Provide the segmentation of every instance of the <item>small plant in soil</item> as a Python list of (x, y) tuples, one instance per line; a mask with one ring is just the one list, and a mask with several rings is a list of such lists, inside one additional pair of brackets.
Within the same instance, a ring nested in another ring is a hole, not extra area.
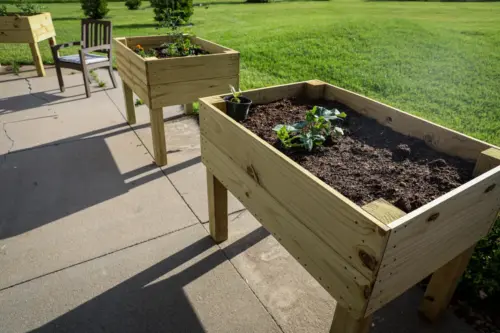
[(201, 46), (192, 43), (190, 37), (192, 37), (191, 35), (180, 32), (172, 32), (167, 35), (172, 38), (172, 42), (166, 42), (162, 44), (157, 48), (153, 48), (146, 50), (140, 45), (136, 45), (133, 50), (136, 53), (142, 57), (151, 57), (164, 58), (177, 57), (194, 56), (199, 55), (208, 54), (208, 52), (202, 49)]
[(232, 118), (238, 121), (244, 120), (248, 117), (248, 113), (250, 106), (252, 102), (248, 97), (243, 96), (241, 90), (237, 90), (231, 85), (229, 85), (231, 93), (231, 95), (224, 97), (226, 104), (226, 110), (228, 115)]
[(135, 105), (136, 107), (144, 104), (144, 101), (141, 99), (136, 99), (135, 101)]
[(342, 128), (338, 126), (332, 126), (332, 122), (337, 122), (337, 120), (345, 120), (346, 114), (335, 109), (331, 110), (318, 106), (314, 106), (312, 110), (306, 111), (305, 120), (291, 125), (283, 124), (276, 125), (273, 129), (277, 134), (278, 138), (285, 149), (289, 149), (297, 147), (305, 149), (310, 152), (317, 146), (322, 146), (325, 141), (333, 136), (342, 136), (344, 133)]

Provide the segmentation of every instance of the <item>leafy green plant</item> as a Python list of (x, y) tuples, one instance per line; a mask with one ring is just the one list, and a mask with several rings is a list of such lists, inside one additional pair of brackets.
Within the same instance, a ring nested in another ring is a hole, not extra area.
[(154, 9), (154, 17), (155, 21), (160, 22), (161, 25), (166, 26), (179, 26), (188, 23), (190, 18), (194, 12), (193, 7), (193, 0), (150, 0), (151, 5)]
[(161, 44), (159, 48), (146, 50), (140, 45), (136, 45), (133, 49), (134, 52), (143, 57), (153, 57), (155, 56), (159, 58), (174, 57), (182, 57), (186, 56), (193, 55), (207, 54), (207, 52), (201, 48), (201, 46), (192, 43), (191, 39), (192, 35), (174, 31), (174, 32), (167, 33), (171, 40), (170, 42), (166, 42)]
[(107, 0), (80, 0), (82, 10), (83, 10), (86, 17), (93, 19), (100, 19), (104, 18), (109, 11), (107, 7)]
[(141, 0), (126, 0), (125, 3), (126, 7), (130, 10), (136, 10), (141, 6), (142, 2)]
[(90, 73), (91, 77), (93, 78), (96, 83), (97, 81), (98, 86), (101, 87), (101, 88), (106, 86), (106, 83), (103, 81), (101, 81), (97, 73), (93, 70), (91, 70)]
[(144, 104), (144, 101), (141, 99), (136, 99), (134, 104), (135, 104), (136, 107)]
[(240, 98), (242, 95), (241, 89), (240, 91), (239, 89), (237, 90), (233, 87), (235, 86), (229, 85), (232, 96), (231, 100), (230, 101), (234, 103), (240, 103)]
[(0, 8), (0, 16), (7, 16), (7, 9), (6, 5), (1, 5)]
[(25, 0), (18, 0), (15, 2), (15, 6), (19, 9), (21, 15), (26, 16), (30, 16), (40, 14), (45, 8), (45, 7), (38, 4), (26, 2)]
[(305, 114), (305, 121), (301, 121), (292, 125), (280, 124), (274, 127), (273, 129), (277, 134), (277, 136), (284, 148), (289, 149), (295, 147), (300, 147), (305, 149), (310, 152), (314, 147), (323, 145), (327, 138), (333, 136), (340, 136), (344, 134), (342, 128), (337, 126), (332, 126), (331, 122), (340, 119), (346, 119), (346, 114), (335, 109), (331, 110), (321, 107), (315, 106)]
[(19, 75), (20, 71), (20, 64), (18, 62), (14, 61), (11, 64), (11, 70), (15, 75)]

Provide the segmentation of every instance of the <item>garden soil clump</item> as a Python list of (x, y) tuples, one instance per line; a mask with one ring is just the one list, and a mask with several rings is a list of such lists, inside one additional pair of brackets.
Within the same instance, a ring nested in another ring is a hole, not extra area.
[[(383, 198), (407, 213), (416, 209), (472, 179), (473, 163), (438, 152), (427, 146), (424, 141), (398, 133), (368, 117), (362, 115), (342, 104), (334, 102), (286, 99), (268, 104), (252, 106), (247, 120), (241, 122), (244, 126), (281, 151), (310, 172), (360, 206), (380, 198)], [(326, 141), (324, 145), (316, 148), (310, 153), (304, 150), (288, 150), (283, 148), (272, 128), (279, 124), (291, 124), (304, 120), (305, 113), (315, 105), (346, 112), (347, 116), (346, 120), (339, 124), (344, 129), (345, 135)]]

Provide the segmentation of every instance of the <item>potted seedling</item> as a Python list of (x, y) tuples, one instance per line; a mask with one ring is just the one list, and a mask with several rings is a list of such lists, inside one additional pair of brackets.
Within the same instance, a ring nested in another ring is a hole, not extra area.
[(230, 84), (231, 95), (224, 97), (226, 104), (226, 110), (228, 115), (232, 118), (237, 121), (241, 121), (247, 119), (249, 109), (252, 102), (249, 98), (243, 96), (241, 90), (237, 90)]

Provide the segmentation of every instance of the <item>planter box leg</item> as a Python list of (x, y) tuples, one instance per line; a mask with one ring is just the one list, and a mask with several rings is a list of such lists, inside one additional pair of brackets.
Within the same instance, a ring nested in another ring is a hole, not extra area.
[(335, 310), (334, 317), (330, 331), (330, 333), (368, 333), (370, 329), (372, 320), (372, 316), (371, 315), (365, 318), (359, 320), (352, 317), (346, 309), (337, 305)]
[[(362, 319), (356, 319), (352, 317), (346, 309), (337, 305), (335, 310), (334, 317), (330, 331), (330, 333), (367, 333), (370, 329), (372, 321), (372, 314)], [(365, 211), (372, 215), (383, 223), (388, 224), (396, 220), (405, 215), (405, 213), (385, 200), (383, 199), (378, 199), (367, 204), (362, 207)]]
[(29, 43), (30, 48), (31, 50), (33, 61), (36, 67), (37, 72), (39, 77), (43, 77), (46, 75), (39, 49), (38, 45), (35, 41), (34, 43)]
[(208, 194), (209, 216), (209, 226), (211, 237), (218, 243), (227, 240), (228, 236), (228, 205), (227, 190), (221, 182), (207, 169), (207, 184)]
[(135, 107), (133, 99), (133, 93), (131, 88), (123, 81), (122, 81), (124, 97), (125, 101), (127, 120), (128, 124), (131, 125), (136, 124), (136, 120)]
[(445, 311), (453, 295), (461, 276), (467, 267), (469, 261), (473, 253), (475, 245), (473, 246), (442, 267), (433, 274), (425, 293), (424, 298), (419, 308), (419, 312), (429, 320), (432, 322), (436, 321)]
[(153, 145), (154, 155), (155, 161), (158, 166), (163, 166), (167, 164), (167, 158), (165, 136), (163, 116), (163, 112), (162, 108), (150, 108), (150, 117)]
[[(436, 321), (443, 314), (452, 298), (461, 276), (466, 269), (474, 250), (474, 245), (435, 272), (433, 274), (425, 293), (424, 298), (419, 308), (421, 314), (431, 321)], [(473, 176), (477, 176), (499, 165), (500, 165), (500, 151), (494, 148), (490, 148), (482, 152), (476, 162)]]
[(189, 104), (184, 104), (184, 113), (187, 114), (192, 114), (194, 110), (193, 105), (193, 103), (187, 103)]

